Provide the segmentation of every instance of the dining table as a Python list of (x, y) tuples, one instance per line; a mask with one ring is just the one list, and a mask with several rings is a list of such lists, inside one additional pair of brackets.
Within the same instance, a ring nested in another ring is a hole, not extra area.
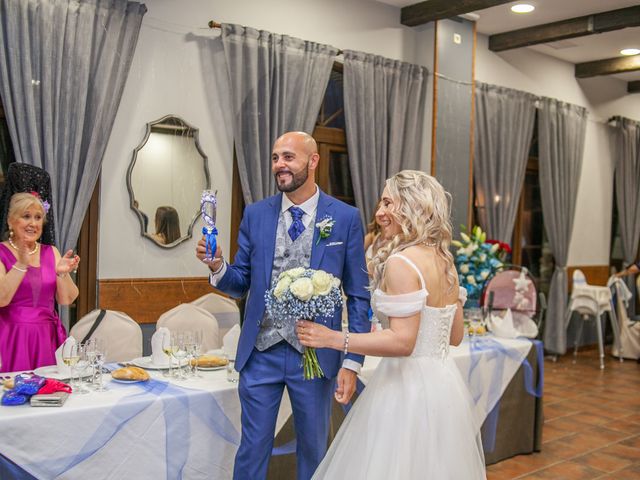
[[(238, 384), (228, 381), (226, 369), (201, 371), (199, 377), (167, 378), (163, 370), (149, 370), (150, 380), (143, 382), (121, 383), (106, 376), (106, 391), (92, 391), (86, 394), (72, 393), (62, 407), (0, 406), (0, 479), (69, 479), (106, 478), (169, 479), (232, 479), (234, 457), (239, 444), (241, 428)], [(473, 412), (482, 430), (487, 464), (519, 453), (529, 453), (540, 449), (542, 421), (542, 399), (543, 371), (541, 342), (522, 338), (507, 339), (488, 336), (473, 338), (467, 337), (459, 347), (452, 347), (450, 352), (469, 388), (473, 401)], [(276, 426), (274, 449), (269, 471), (269, 479), (295, 479), (295, 436), (290, 403), (285, 390)], [(358, 389), (361, 394), (382, 358), (367, 356), (361, 372)], [(332, 412), (330, 435), (334, 436), (349, 408), (335, 404)]]

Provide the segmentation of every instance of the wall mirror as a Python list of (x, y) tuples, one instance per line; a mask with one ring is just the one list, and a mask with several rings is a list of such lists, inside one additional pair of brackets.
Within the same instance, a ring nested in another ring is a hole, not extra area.
[(198, 129), (177, 116), (168, 115), (147, 124), (145, 136), (135, 149), (127, 173), (127, 183), (130, 199), (130, 205), (140, 221), (141, 234), (162, 248), (171, 248), (192, 237), (193, 226), (200, 214), (200, 198), (203, 190), (210, 188), (210, 181), (207, 158), (200, 146), (198, 136)]

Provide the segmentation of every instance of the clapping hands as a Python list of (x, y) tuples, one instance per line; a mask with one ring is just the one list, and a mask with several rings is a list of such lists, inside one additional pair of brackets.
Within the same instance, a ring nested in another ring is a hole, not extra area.
[(77, 271), (80, 260), (79, 256), (74, 254), (72, 250), (68, 250), (60, 259), (57, 264), (55, 270), (57, 275), (62, 275)]

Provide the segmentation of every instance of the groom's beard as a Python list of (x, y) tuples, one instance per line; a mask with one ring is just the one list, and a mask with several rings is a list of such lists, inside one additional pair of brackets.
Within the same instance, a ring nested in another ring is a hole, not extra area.
[(295, 191), (307, 181), (309, 174), (309, 160), (306, 165), (300, 172), (294, 173), (290, 170), (285, 170), (284, 172), (290, 173), (292, 176), (291, 180), (287, 182), (284, 180), (279, 180), (278, 174), (284, 171), (277, 172), (274, 176), (277, 186), (278, 190), (285, 193), (289, 193)]

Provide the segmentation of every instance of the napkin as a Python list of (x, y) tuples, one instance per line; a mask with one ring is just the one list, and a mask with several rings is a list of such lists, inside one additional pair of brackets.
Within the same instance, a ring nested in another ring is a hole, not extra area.
[(163, 348), (170, 345), (170, 332), (168, 328), (160, 326), (152, 336), (151, 341), (151, 349), (152, 351), (151, 360), (154, 365), (161, 366), (169, 364), (169, 357), (164, 353)]
[(64, 377), (71, 377), (71, 368), (63, 363), (63, 348), (66, 353), (76, 344), (76, 339), (70, 335), (58, 348), (55, 353), (56, 365), (58, 374)]
[(525, 314), (517, 312), (513, 313), (510, 309), (507, 309), (503, 316), (496, 315), (492, 315), (488, 323), (489, 330), (498, 337), (509, 338), (523, 337), (534, 338), (538, 335), (538, 328), (534, 321)]
[(236, 324), (223, 336), (223, 345), (222, 350), (231, 360), (235, 359), (237, 348), (241, 331), (240, 325)]
[(512, 313), (510, 309), (507, 309), (503, 317), (491, 314), (491, 317), (487, 323), (490, 331), (498, 337), (509, 338), (515, 338), (520, 335), (514, 326)]

